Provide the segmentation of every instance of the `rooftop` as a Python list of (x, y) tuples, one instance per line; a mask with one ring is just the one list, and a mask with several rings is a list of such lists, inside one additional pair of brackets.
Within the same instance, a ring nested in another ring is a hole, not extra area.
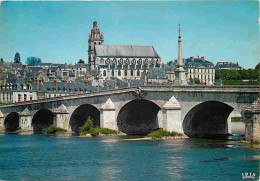
[(106, 57), (143, 57), (156, 58), (160, 58), (153, 46), (141, 46), (123, 45), (96, 45), (95, 47), (97, 56)]

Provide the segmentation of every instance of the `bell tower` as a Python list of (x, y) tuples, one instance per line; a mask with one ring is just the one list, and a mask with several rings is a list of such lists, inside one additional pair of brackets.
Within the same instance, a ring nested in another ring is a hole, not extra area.
[(95, 49), (95, 45), (101, 45), (105, 42), (104, 41), (103, 33), (101, 33), (98, 27), (97, 21), (94, 21), (93, 23), (93, 27), (89, 35), (88, 42), (88, 61), (89, 67), (91, 71), (96, 70), (97, 66), (97, 62), (95, 62), (94, 51)]

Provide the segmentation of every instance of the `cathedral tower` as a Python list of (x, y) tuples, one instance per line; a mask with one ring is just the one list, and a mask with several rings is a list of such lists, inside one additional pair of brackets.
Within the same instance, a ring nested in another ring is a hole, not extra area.
[(105, 42), (104, 41), (103, 33), (101, 33), (98, 27), (97, 22), (98, 21), (94, 21), (93, 23), (93, 27), (89, 35), (88, 44), (88, 61), (89, 67), (91, 71), (95, 70), (97, 67), (97, 63), (95, 62), (94, 53), (95, 45), (101, 45)]

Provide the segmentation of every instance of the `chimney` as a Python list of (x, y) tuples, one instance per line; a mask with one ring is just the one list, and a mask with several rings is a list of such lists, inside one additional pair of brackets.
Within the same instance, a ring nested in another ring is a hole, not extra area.
[(36, 90), (39, 90), (39, 81), (40, 80), (36, 79)]
[(57, 80), (53, 80), (54, 86), (54, 87), (57, 91)]
[(30, 79), (26, 78), (26, 85), (29, 85), (29, 80)]
[(201, 58), (202, 61), (205, 61), (205, 57), (203, 55)]
[(194, 56), (192, 56), (190, 57), (191, 61), (195, 62), (194, 61)]

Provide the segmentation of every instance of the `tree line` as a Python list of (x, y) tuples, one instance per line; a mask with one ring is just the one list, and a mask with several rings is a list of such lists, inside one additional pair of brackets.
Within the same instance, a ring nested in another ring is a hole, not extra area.
[(259, 84), (259, 69), (238, 70), (228, 70), (222, 69), (224, 70), (216, 70), (215, 75), (215, 79), (217, 80), (221, 80), (223, 85), (254, 85)]

